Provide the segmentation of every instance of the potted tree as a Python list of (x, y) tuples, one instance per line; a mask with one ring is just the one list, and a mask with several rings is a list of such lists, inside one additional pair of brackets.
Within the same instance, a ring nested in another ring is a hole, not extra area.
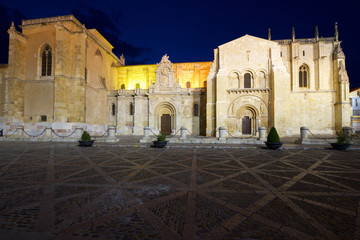
[(275, 127), (272, 127), (268, 135), (267, 140), (265, 143), (268, 148), (273, 150), (278, 149), (282, 146), (282, 143), (280, 142), (280, 138)]
[(337, 142), (335, 143), (331, 143), (332, 148), (338, 150), (342, 150), (344, 151), (349, 147), (351, 146), (352, 137), (350, 133), (346, 133), (345, 131), (341, 131), (336, 133), (337, 137)]
[(154, 147), (157, 148), (161, 148), (165, 147), (167, 143), (166, 138), (166, 134), (161, 132), (157, 135), (157, 140), (155, 141), (153, 141)]
[(85, 147), (89, 147), (92, 146), (93, 142), (94, 144), (94, 140), (91, 140), (91, 138), (90, 134), (86, 131), (85, 131), (82, 133), (81, 140), (77, 141), (79, 142), (79, 146)]

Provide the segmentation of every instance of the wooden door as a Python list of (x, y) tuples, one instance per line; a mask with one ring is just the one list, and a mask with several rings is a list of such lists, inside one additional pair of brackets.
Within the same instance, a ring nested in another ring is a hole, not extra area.
[(251, 134), (251, 121), (250, 117), (246, 116), (243, 118), (242, 119), (242, 134)]
[(161, 117), (161, 132), (167, 134), (165, 135), (170, 135), (171, 133), (171, 118), (170, 114), (163, 114)]

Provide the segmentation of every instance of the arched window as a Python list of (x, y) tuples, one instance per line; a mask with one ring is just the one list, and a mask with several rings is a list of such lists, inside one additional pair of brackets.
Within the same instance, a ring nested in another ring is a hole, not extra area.
[(140, 89), (140, 84), (138, 83), (137, 82), (135, 88), (138, 89)]
[(186, 81), (186, 88), (191, 88), (191, 84), (189, 80), (187, 83)]
[(116, 112), (116, 107), (114, 103), (112, 105), (112, 116), (115, 116)]
[(299, 71), (299, 87), (308, 87), (308, 78), (309, 80), (308, 76), (309, 72), (308, 67), (304, 64), (300, 66)]
[(121, 89), (125, 89), (125, 84), (121, 84)]
[(46, 44), (41, 52), (41, 57), (42, 61), (41, 66), (41, 76), (51, 76), (52, 70), (52, 54), (51, 47), (47, 44)]
[(207, 81), (203, 81), (203, 87), (206, 88), (207, 86)]
[(244, 88), (251, 88), (251, 77), (250, 73), (245, 73), (244, 78)]
[(193, 112), (194, 116), (198, 116), (198, 104), (194, 104), (193, 108), (194, 106)]

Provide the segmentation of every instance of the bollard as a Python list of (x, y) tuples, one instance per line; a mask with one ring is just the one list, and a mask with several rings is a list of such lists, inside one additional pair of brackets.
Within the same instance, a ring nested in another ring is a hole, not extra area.
[(301, 140), (308, 140), (308, 128), (304, 126), (300, 128), (301, 138)]
[(180, 128), (180, 132), (181, 134), (180, 139), (183, 140), (187, 139), (186, 134), (187, 128), (183, 126), (183, 127)]
[(46, 128), (45, 131), (45, 137), (47, 138), (51, 138), (52, 137), (52, 133), (51, 128)]
[(267, 140), (266, 135), (266, 128), (264, 127), (259, 127), (259, 140), (261, 141), (265, 141)]
[(147, 140), (145, 139), (149, 139), (150, 129), (150, 127), (144, 127), (144, 137), (141, 139)]
[(115, 127), (114, 126), (110, 126), (108, 130), (109, 131), (109, 135), (107, 135), (111, 138), (114, 138), (115, 136)]
[(83, 129), (81, 128), (76, 128), (76, 137), (81, 139), (82, 133), (83, 133)]
[(16, 133), (18, 137), (22, 137), (24, 134), (23, 127), (17, 127), (16, 130), (17, 132)]
[(351, 135), (351, 128), (346, 126), (342, 128), (342, 130), (345, 136), (350, 137)]
[(226, 140), (225, 136), (226, 132), (226, 128), (224, 127), (219, 127), (219, 139), (217, 140), (223, 141), (221, 140)]

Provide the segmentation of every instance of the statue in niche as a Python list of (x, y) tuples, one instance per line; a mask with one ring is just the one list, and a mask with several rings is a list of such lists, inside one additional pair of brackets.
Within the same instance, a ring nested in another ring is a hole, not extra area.
[(342, 83), (348, 83), (349, 81), (347, 72), (344, 65), (343, 61), (340, 61), (339, 64), (339, 72), (338, 70), (339, 82)]

